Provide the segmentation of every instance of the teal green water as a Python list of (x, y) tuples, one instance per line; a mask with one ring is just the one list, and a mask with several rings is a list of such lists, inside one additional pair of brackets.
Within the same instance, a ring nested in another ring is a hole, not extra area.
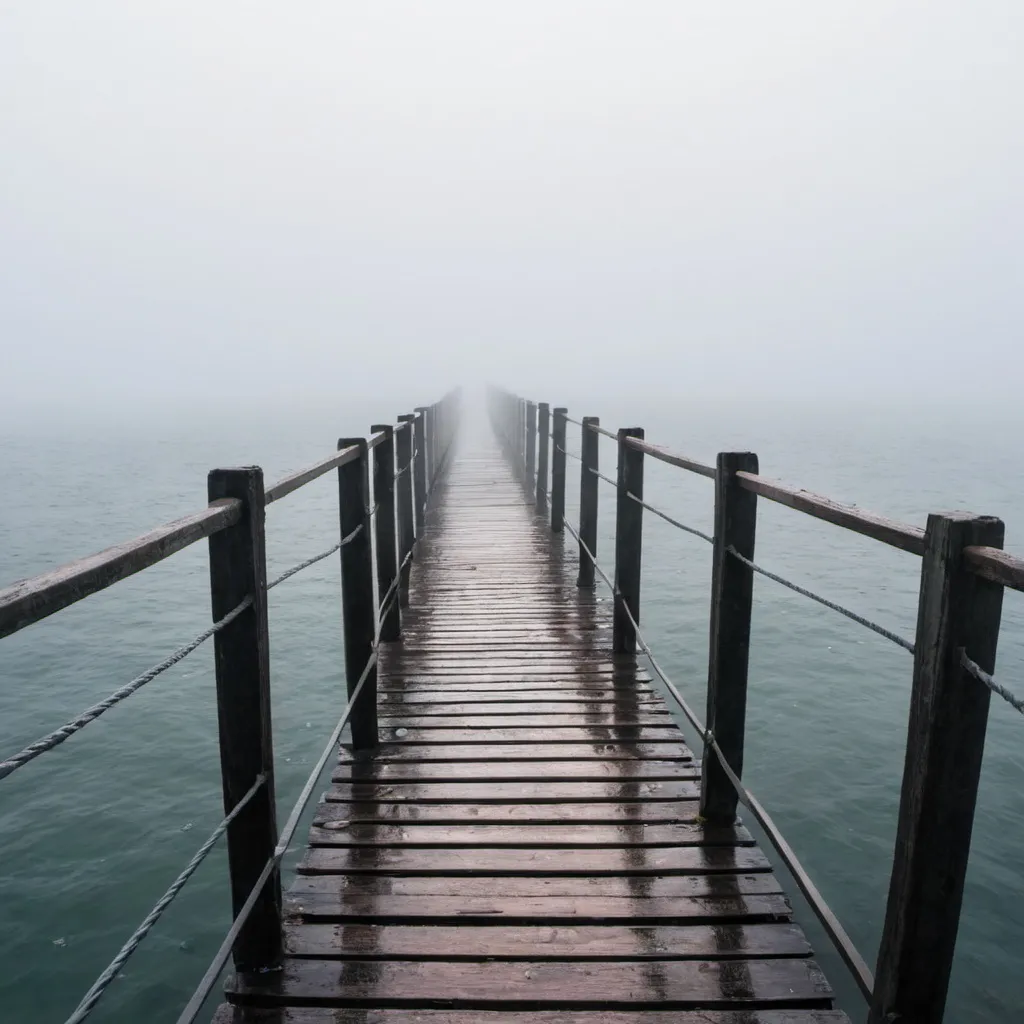
[[(67, 743), (0, 783), (0, 1003), (3, 1020), (60, 1023), (221, 817), (211, 654), (207, 645)], [(911, 657), (893, 644), (764, 579), (756, 580), (746, 779), (774, 816), (862, 951), (873, 962), (884, 909), (905, 736)], [(326, 454), (338, 435), (350, 435), (406, 406), (399, 399), (347, 402), (342, 412), (312, 408), (229, 415), (211, 412), (177, 420), (155, 414), (119, 424), (102, 419), (30, 438), (0, 426), (0, 582), (6, 583), (115, 542), (205, 504), (205, 472), (213, 465), (261, 463), (270, 479)], [(1024, 476), (1019, 475), (1021, 422), (988, 414), (960, 423), (929, 409), (832, 403), (653, 402), (568, 402), (574, 415), (599, 414), (606, 426), (643, 424), (649, 438), (711, 460), (718, 449), (754, 449), (763, 473), (920, 524), (928, 511), (963, 507), (1006, 518), (1008, 547), (1024, 552)], [(206, 546), (199, 545), (0, 644), (0, 753), (13, 752), (128, 680), (209, 624)], [(1024, 720), (1003, 704), (994, 703), (948, 1020), (974, 1022), (1019, 1019), (1024, 1005), (1024, 977), (1015, 966), (1024, 941), (1024, 893), (1018, 852), (1024, 839)], [(337, 565), (329, 559), (272, 591), (270, 607), (275, 739), (280, 807), (289, 808), (344, 704)], [(913, 637), (918, 560), (762, 501), (758, 537), (758, 562)], [(223, 850), (211, 855), (114, 984), (92, 1017), (101, 1024), (174, 1021), (222, 938), (229, 916)], [(646, 634), (673, 679), (702, 708), (706, 670), (710, 559), (707, 545), (650, 516), (646, 517), (642, 615)], [(267, 513), (270, 574), (334, 543), (337, 533), (335, 482), (326, 477), (274, 506)], [(648, 499), (704, 530), (711, 527), (712, 483), (647, 460)], [(997, 676), (1024, 691), (1024, 600), (1012, 594), (1005, 601)], [(805, 907), (797, 911), (848, 1011), (861, 1018), (859, 999)], [(604, 488), (599, 559), (610, 565), (613, 504)], [(615, 464), (612, 444), (601, 440), (605, 468)]]

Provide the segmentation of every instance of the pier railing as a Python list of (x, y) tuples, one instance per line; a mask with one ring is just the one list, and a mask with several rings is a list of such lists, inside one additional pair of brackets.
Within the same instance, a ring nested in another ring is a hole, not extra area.
[[(6, 637), (163, 560), (201, 540), (208, 539), (213, 625), (175, 652), (69, 722), (0, 762), (0, 781), (63, 742), (213, 638), (221, 766), (225, 817), (81, 1000), (67, 1024), (83, 1022), (140, 943), (225, 832), (234, 920), (215, 958), (179, 1018), (179, 1024), (193, 1021), (231, 955), (239, 972), (274, 968), (283, 958), (280, 865), (317, 781), (347, 724), (357, 750), (377, 745), (377, 647), (401, 636), (401, 608), (408, 603), (409, 570), (432, 490), (446, 463), (459, 418), (460, 394), (453, 390), (438, 402), (398, 417), (397, 425), (374, 425), (368, 438), (341, 438), (335, 453), (266, 487), (260, 467), (216, 469), (209, 473), (207, 508), (157, 528), (138, 538), (0, 590), (0, 638)], [(301, 570), (340, 552), (347, 704), (283, 827), (279, 828), (275, 802), (267, 592)], [(268, 582), (266, 573), (265, 508), (331, 471), (338, 472), (340, 540)]]
[[(571, 419), (566, 408), (535, 402), (492, 388), (488, 400), (493, 425), (538, 511), (549, 515), (552, 531), (568, 530), (579, 546), (579, 587), (593, 587), (598, 575), (614, 594), (613, 649), (626, 656), (641, 651), (704, 742), (701, 815), (711, 822), (732, 823), (742, 802), (762, 827), (846, 963), (869, 1006), (869, 1024), (897, 1021), (937, 1024), (943, 1017), (961, 909), (991, 693), (1024, 713), (1024, 702), (993, 678), (1003, 589), (1024, 590), (1024, 560), (1003, 551), (1004, 525), (998, 518), (960, 513), (930, 515), (924, 530), (761, 476), (755, 453), (721, 452), (712, 466), (648, 441), (641, 428), (604, 429), (596, 416)], [(874, 975), (771, 818), (742, 781), (754, 575), (762, 575), (867, 627), (913, 654), (911, 700), (895, 849), (882, 936)], [(922, 558), (916, 634), (908, 639), (755, 563), (754, 553), (759, 496)], [(641, 633), (640, 573), (645, 510), (712, 545), (709, 664), (704, 724), (660, 665)], [(714, 532), (707, 534), (643, 500), (644, 461), (649, 457), (714, 482)], [(598, 483), (613, 486), (616, 500), (614, 568), (610, 576), (597, 562)], [(579, 463), (580, 514), (577, 528), (564, 519), (568, 457)], [(600, 472), (598, 438), (614, 441), (617, 453), (615, 479)], [(568, 451), (566, 441), (569, 423), (580, 430), (580, 455)]]

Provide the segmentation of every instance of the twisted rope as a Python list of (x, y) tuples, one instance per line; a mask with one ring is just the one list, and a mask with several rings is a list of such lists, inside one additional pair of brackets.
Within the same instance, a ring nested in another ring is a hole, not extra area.
[[(658, 663), (641, 632), (637, 621), (621, 593), (602, 570), (587, 545), (580, 540), (580, 546), (590, 558), (596, 570), (612, 591), (614, 597), (632, 625), (638, 645), (663, 683), (693, 727), (702, 735), (707, 749), (712, 751), (734, 789), (740, 802), (748, 808), (762, 827), (774, 847), (788, 868), (849, 969), (862, 993), (870, 1000), (875, 982), (869, 968), (836, 916), (820, 894), (781, 832), (755, 796), (745, 787), (728, 762), (711, 730), (706, 728)], [(565, 523), (570, 532), (579, 538), (569, 523)]]
[(110, 963), (93, 984), (76, 1009), (67, 1020), (66, 1024), (78, 1024), (85, 1020), (109, 986), (158, 920), (233, 821), (266, 782), (266, 777), (260, 774), (250, 789), (226, 816), (196, 853)]
[(245, 598), (238, 606), (191, 641), (154, 666), (111, 694), (105, 699), (87, 709), (70, 722), (34, 742), (23, 750), (0, 763), (0, 779), (4, 778), (43, 753), (56, 747), (104, 713), (189, 655), (203, 643), (233, 621), (252, 604), (251, 596)]
[(1016, 697), (1012, 692), (1000, 684), (987, 672), (981, 668), (978, 664), (968, 657), (964, 649), (960, 649), (960, 664), (972, 677), (982, 683), (1020, 713), (1024, 714), (1024, 699)]
[(576, 460), (582, 463), (583, 461), (582, 457), (568, 451), (560, 445), (555, 444), (555, 448), (567, 456)]
[(340, 541), (327, 550), (308, 559), (289, 569), (271, 582), (266, 585), (268, 591), (287, 579), (301, 571), (339, 551), (343, 545)]
[(309, 801), (324, 767), (334, 750), (371, 671), (377, 663), (378, 656), (375, 649), (368, 660), (345, 709), (317, 762), (313, 767), (281, 833), (276, 847), (227, 933), (219, 949), (188, 1003), (179, 1016), (177, 1024), (192, 1024), (216, 983), (231, 953), (232, 948), (242, 928), (250, 915), (265, 884), (289, 848), (302, 813)]
[(592, 467), (587, 467), (591, 473), (601, 480), (618, 489), (619, 486), (617, 481), (611, 479)]
[(714, 543), (714, 537), (699, 530), (686, 525), (671, 517), (662, 511), (640, 499), (631, 492), (627, 491), (626, 496), (643, 507), (645, 509), (660, 517), (674, 526), (686, 532), (696, 536), (712, 544)]
[(884, 627), (846, 608), (816, 594), (759, 566), (738, 552), (733, 545), (729, 545), (725, 551), (756, 572), (846, 617), (894, 643), (913, 654), (915, 650), (914, 644)]

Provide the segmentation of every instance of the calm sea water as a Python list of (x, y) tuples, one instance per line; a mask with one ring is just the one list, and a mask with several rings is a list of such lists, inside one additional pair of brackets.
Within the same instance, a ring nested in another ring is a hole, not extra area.
[[(211, 651), (209, 644), (62, 746), (0, 783), (0, 1003), (3, 1020), (60, 1023), (221, 817)], [(885, 904), (904, 751), (911, 659), (903, 649), (760, 577), (755, 587), (746, 778), (783, 830), (869, 962), (874, 959)], [(396, 400), (348, 401), (343, 408), (199, 414), (177, 420), (154, 414), (116, 423), (102, 419), (31, 438), (0, 426), (0, 583), (6, 583), (116, 542), (205, 504), (205, 473), (212, 465), (262, 464), (269, 480), (327, 453), (338, 435), (356, 434), (410, 405)], [(1024, 475), (1018, 474), (1023, 423), (988, 415), (954, 422), (943, 412), (898, 404), (870, 406), (821, 401), (757, 406), (738, 402), (654, 401), (568, 403), (574, 415), (599, 414), (606, 426), (643, 424), (649, 438), (711, 460), (717, 450), (757, 450), (763, 473), (923, 525), (926, 512), (962, 507), (1006, 518), (1008, 547), (1024, 552)], [(197, 545), (153, 569), (0, 643), (0, 753), (13, 752), (116, 688), (205, 627), (210, 619), (205, 545)], [(1024, 841), (1024, 720), (997, 700), (993, 711), (948, 1020), (972, 1022), (1021, 1019), (1024, 991), (1017, 953), (1024, 945), (1024, 896), (1019, 851)], [(280, 807), (289, 808), (344, 703), (337, 566), (332, 558), (272, 591), (270, 607), (275, 739)], [(919, 560), (762, 501), (757, 555), (760, 563), (913, 637)], [(174, 1021), (223, 936), (229, 917), (223, 850), (211, 856), (125, 968), (92, 1017), (103, 1024)], [(711, 549), (650, 515), (646, 518), (642, 616), (647, 637), (677, 684), (703, 707)], [(327, 477), (269, 509), (268, 554), (271, 575), (334, 542), (337, 532), (335, 483)], [(648, 499), (701, 529), (711, 529), (712, 482), (647, 461)], [(1024, 691), (1024, 600), (1010, 593), (1005, 600), (997, 675)], [(806, 908), (797, 911), (849, 1013), (862, 1019), (859, 998)], [(614, 505), (603, 490), (599, 559), (610, 565)], [(601, 440), (605, 468), (614, 465), (613, 445)]]

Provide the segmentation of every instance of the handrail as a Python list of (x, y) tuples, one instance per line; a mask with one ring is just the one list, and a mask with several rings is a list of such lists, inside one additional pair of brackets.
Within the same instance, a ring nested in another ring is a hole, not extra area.
[(756, 474), (740, 471), (736, 475), (741, 487), (760, 496), (910, 553), (920, 555), (924, 553), (924, 530), (850, 505), (843, 504), (813, 492), (792, 487)]
[[(738, 801), (747, 805), (765, 829), (813, 906), (818, 895), (762, 807), (743, 786), (730, 764), (742, 765), (755, 573), (762, 575), (845, 616), (913, 654), (912, 687), (896, 844), (875, 979), (852, 946), (846, 949), (829, 914), (818, 914), (870, 1002), (870, 1024), (879, 1024), (901, 1014), (937, 1021), (942, 1017), (954, 954), (992, 693), (1024, 715), (1024, 700), (994, 678), (1003, 588), (1024, 591), (1024, 559), (1001, 550), (1005, 530), (1000, 518), (962, 513), (930, 514), (927, 530), (761, 476), (755, 453), (720, 452), (713, 467), (648, 442), (639, 428), (618, 431), (618, 481), (598, 472), (597, 451), (585, 428), (597, 433), (595, 416), (572, 420), (563, 406), (555, 409), (553, 433), (538, 432), (521, 411), (532, 403), (494, 389), (491, 404), (492, 421), (512, 465), (522, 476), (537, 444), (552, 445), (551, 531), (571, 533), (581, 548), (577, 587), (593, 587), (597, 573), (616, 595), (611, 644), (614, 653), (636, 653), (638, 644), (689, 720), (703, 732), (705, 768), (701, 782), (701, 814), (713, 822), (733, 821)], [(758, 496), (922, 558), (916, 630), (912, 641), (755, 563)], [(659, 666), (638, 630), (643, 522), (638, 506), (713, 544), (708, 682), (708, 731), (704, 729)], [(716, 481), (714, 535), (690, 527), (643, 500), (644, 454)], [(617, 488), (614, 583), (597, 562), (598, 478)], [(584, 452), (580, 480), (579, 531), (565, 521), (566, 461), (565, 423), (583, 427)]]
[(0, 638), (8, 636), (157, 563), (192, 544), (240, 522), (242, 503), (234, 498), (214, 502), (201, 511), (179, 518), (128, 541), (14, 584), (0, 591)]
[(359, 448), (353, 445), (342, 449), (311, 465), (287, 475), (265, 490), (265, 504), (270, 504), (294, 492), (306, 484), (332, 470), (342, 467), (358, 458)]
[(626, 437), (623, 442), (629, 447), (663, 462), (708, 478), (714, 479), (716, 471), (714, 467), (672, 451), (665, 446), (659, 445), (634, 437)]
[(967, 546), (963, 552), (965, 564), (969, 571), (985, 579), (1024, 593), (1024, 560), (1001, 549), (984, 546)]
[[(376, 670), (382, 621), (397, 601), (413, 554), (406, 531), (393, 568), (387, 568), (387, 543), (400, 544), (394, 525), (397, 516), (407, 528), (415, 511), (409, 494), (383, 489), (372, 505), (369, 490), (371, 461), (375, 484), (391, 484), (414, 466), (419, 486), (433, 487), (450, 451), (458, 418), (457, 389), (393, 427), (375, 427), (368, 438), (341, 442), (342, 449), (265, 487), (261, 468), (217, 469), (210, 473), (210, 493), (218, 496), (205, 509), (173, 521), (129, 541), (0, 590), (0, 637), (7, 636), (154, 564), (201, 539), (210, 538), (211, 597), (217, 621), (185, 645), (66, 724), (0, 763), (0, 780), (61, 743), (197, 649), (205, 641), (231, 626), (217, 641), (216, 676), (224, 798), (243, 787), (248, 791), (237, 801), (83, 997), (69, 1020), (75, 1024), (85, 1020), (115, 976), (234, 820), (243, 813), (266, 819), (253, 834), (275, 836), (272, 740), (265, 711), (270, 705), (266, 593), (284, 581), (341, 550), (344, 642), (347, 655), (363, 643), (359, 609), (365, 608), (376, 569), (386, 590), (369, 629), (370, 651), (341, 718), (262, 870), (258, 869), (265, 852), (249, 838), (240, 844), (232, 832), (228, 837), (228, 857), (233, 889), (239, 878), (251, 879), (250, 869), (261, 871), (232, 925), (212, 970), (214, 978), (237, 945), (236, 954), (267, 937), (266, 921), (260, 920), (261, 936), (244, 926), (271, 879), (279, 889), (274, 870), (289, 847), (313, 787), (343, 729), (350, 722), (356, 747), (376, 742), (376, 716), (367, 713), (367, 702), (376, 703)], [(303, 560), (268, 582), (265, 575), (264, 508), (335, 468), (339, 471), (341, 539), (329, 548)], [(413, 423), (417, 444), (404, 449), (409, 462), (396, 472), (392, 437)], [(261, 766), (254, 781), (250, 772), (254, 737)], [(280, 932), (279, 902), (267, 906)], [(215, 535), (238, 526), (230, 541)], [(355, 673), (351, 662), (345, 668), (349, 682)], [(254, 799), (265, 788), (267, 799)]]

